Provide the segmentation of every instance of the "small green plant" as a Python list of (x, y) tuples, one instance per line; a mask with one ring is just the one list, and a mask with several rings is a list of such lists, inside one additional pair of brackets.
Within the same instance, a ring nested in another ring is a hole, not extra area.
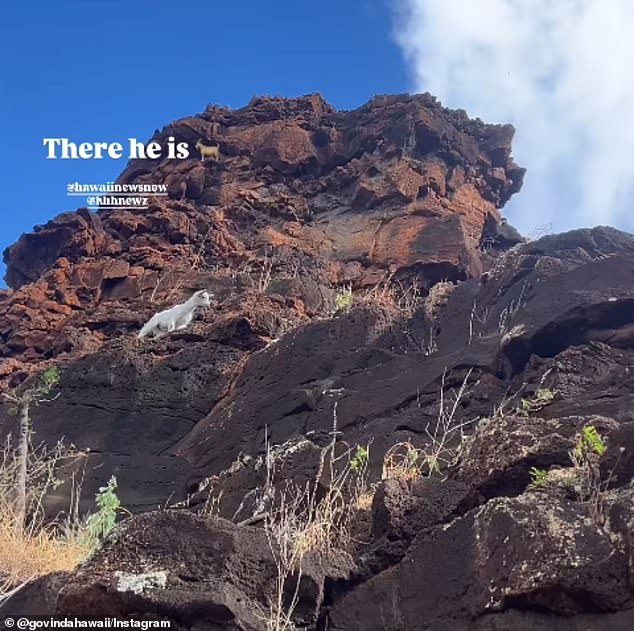
[(364, 470), (367, 464), (369, 457), (369, 446), (364, 447), (359, 445), (356, 448), (355, 454), (352, 458), (350, 462), (350, 469), (355, 472), (359, 472)]
[(578, 497), (580, 501), (590, 502), (592, 518), (601, 526), (605, 523), (605, 514), (604, 497), (609, 481), (602, 482), (601, 477), (600, 459), (607, 448), (603, 439), (594, 425), (585, 425), (582, 429), (575, 446), (569, 454), (574, 468), (578, 473)]
[(106, 486), (101, 486), (95, 496), (95, 501), (97, 505), (97, 511), (89, 516), (86, 523), (86, 539), (92, 550), (96, 549), (104, 538), (112, 531), (116, 524), (117, 515), (119, 511), (123, 510), (119, 499), (116, 493), (117, 485), (116, 477), (112, 476), (108, 481)]
[(582, 428), (582, 433), (575, 447), (575, 452), (580, 456), (588, 452), (593, 452), (600, 456), (606, 451), (606, 446), (601, 436), (594, 425), (587, 425)]
[(534, 489), (545, 485), (548, 479), (548, 471), (537, 467), (530, 467), (529, 474), (531, 479), (531, 483), (529, 485), (529, 489)]
[(593, 518), (601, 525), (605, 518), (604, 513), (603, 498), (607, 483), (602, 483), (601, 479), (600, 458), (607, 449), (605, 442), (594, 425), (584, 425), (573, 448), (569, 453), (572, 466), (548, 471), (533, 466), (529, 471), (531, 481), (528, 488), (533, 489), (547, 485), (551, 488), (563, 489), (566, 493), (573, 494), (578, 501), (590, 503)]
[(54, 366), (47, 369), (41, 376), (41, 380), (43, 388), (48, 392), (55, 386), (59, 383), (60, 377), (59, 369)]
[(528, 416), (532, 413), (537, 412), (553, 401), (557, 393), (547, 388), (538, 388), (531, 399), (521, 399), (520, 406), (516, 411), (519, 415)]
[(351, 285), (347, 285), (337, 290), (337, 293), (335, 297), (335, 302), (337, 309), (337, 311), (341, 312), (346, 313), (350, 310), (353, 304), (354, 299)]
[(427, 466), (430, 476), (436, 474), (441, 475), (441, 465), (436, 455), (425, 455), (423, 459), (423, 464)]

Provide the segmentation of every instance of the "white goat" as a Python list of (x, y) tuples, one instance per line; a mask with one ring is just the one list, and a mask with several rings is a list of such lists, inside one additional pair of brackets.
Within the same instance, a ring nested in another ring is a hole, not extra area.
[(210, 306), (210, 298), (214, 295), (205, 290), (199, 290), (192, 295), (185, 303), (179, 304), (155, 314), (151, 318), (142, 328), (138, 335), (138, 339), (142, 339), (153, 333), (153, 339), (156, 339), (174, 331), (186, 328), (190, 323), (193, 317), (194, 312), (199, 306)]

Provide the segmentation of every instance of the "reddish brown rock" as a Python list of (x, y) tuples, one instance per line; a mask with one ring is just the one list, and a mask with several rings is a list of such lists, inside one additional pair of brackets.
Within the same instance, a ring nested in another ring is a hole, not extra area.
[(16, 288), (31, 281), (35, 281), (61, 257), (69, 257), (76, 261), (83, 256), (98, 256), (107, 245), (107, 236), (103, 229), (99, 216), (91, 213), (86, 208), (73, 213), (63, 213), (45, 225), (36, 227), (33, 233), (28, 233), (21, 236), (17, 243), (7, 249), (4, 254), (4, 259), (7, 266), (6, 280), (9, 285)]
[[(246, 107), (235, 111), (211, 106), (200, 116), (184, 118), (157, 132), (152, 140), (163, 141), (170, 135), (193, 146), (197, 140), (221, 143), (221, 162), (201, 162), (195, 154), (184, 160), (133, 160), (118, 180), (125, 183), (166, 182), (174, 201), (152, 198), (149, 210), (108, 210), (93, 214), (84, 209), (62, 215), (27, 234), (5, 252), (8, 284), (19, 290), (0, 301), (0, 353), (29, 361), (60, 352), (54, 338), (68, 338), (68, 328), (80, 329), (95, 319), (91, 312), (105, 310), (108, 302), (158, 300), (183, 296), (182, 279), (186, 271), (190, 288), (212, 281), (213, 274), (226, 278), (244, 271), (253, 285), (293, 276), (303, 266), (302, 281), (314, 284), (313, 296), (349, 279), (361, 285), (375, 283), (387, 273), (422, 265), (429, 270), (427, 285), (442, 277), (459, 279), (479, 274), (484, 264), (478, 248), (488, 216), (497, 222), (499, 206), (521, 185), (521, 170), (510, 160), (511, 127), (489, 126), (445, 109), (430, 95), (378, 97), (357, 110), (339, 113), (316, 94), (298, 99), (256, 98)], [(318, 314), (313, 298), (311, 307), (304, 300), (287, 305), (291, 312)], [(275, 263), (276, 278), (260, 278), (264, 258)], [(240, 283), (224, 283), (225, 292), (240, 293)], [(345, 271), (350, 263), (362, 266), (352, 278)]]

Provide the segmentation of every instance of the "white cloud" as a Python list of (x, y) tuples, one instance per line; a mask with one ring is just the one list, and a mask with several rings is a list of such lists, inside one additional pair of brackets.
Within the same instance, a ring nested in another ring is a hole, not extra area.
[(517, 128), (513, 151), (517, 162), (528, 169), (523, 190), (510, 201), (504, 214), (522, 231), (529, 232), (540, 224), (552, 223), (556, 230), (607, 224), (634, 232), (634, 35), (634, 2), (630, 0), (395, 0), (395, 35), (414, 74), (414, 91), (429, 91), (449, 107), (466, 109), (471, 116), (478, 116), (487, 122), (512, 122)]

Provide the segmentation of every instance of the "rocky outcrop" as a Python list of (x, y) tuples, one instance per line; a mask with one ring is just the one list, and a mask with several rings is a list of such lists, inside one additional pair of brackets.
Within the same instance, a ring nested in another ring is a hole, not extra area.
[[(510, 158), (512, 127), (487, 125), (443, 108), (430, 95), (377, 97), (357, 110), (339, 113), (314, 94), (300, 99), (257, 98), (240, 110), (212, 107), (154, 133), (154, 141), (219, 143), (220, 161), (132, 161), (118, 180), (124, 183), (168, 183), (168, 198), (152, 198), (149, 209), (66, 213), (25, 236), (5, 252), (10, 290), (0, 292), (0, 385), (5, 389), (52, 364), (60, 367), (59, 397), (32, 410), (36, 436), (51, 443), (61, 437), (88, 451), (83, 509), (92, 504), (92, 492), (115, 472), (123, 504), (138, 513), (170, 504), (179, 511), (149, 512), (126, 521), (99, 553), (56, 589), (52, 605), (49, 583), (31, 587), (45, 610), (80, 615), (88, 607), (127, 617), (146, 611), (186, 628), (261, 629), (275, 564), (258, 515), (268, 492), (278, 495), (288, 479), (326, 494), (331, 480), (324, 473), (324, 450), (334, 436), (349, 445), (369, 445), (368, 476), (376, 485), (371, 511), (355, 514), (366, 529), (347, 552), (309, 569), (295, 623), (314, 629), (477, 629), (623, 631), (632, 627), (633, 462), (634, 236), (604, 226), (525, 241), (500, 218), (500, 208), (521, 185), (523, 172)], [(399, 441), (427, 451), (452, 426), (443, 445), (452, 452), (441, 477), (411, 476), (381, 480), (384, 453)], [(203, 286), (214, 293), (214, 303), (185, 330), (146, 344), (135, 337), (146, 318)], [(585, 426), (593, 426), (607, 444), (581, 488), (572, 455)], [(267, 479), (266, 450), (275, 452), (276, 483)], [(218, 519), (203, 517), (211, 499), (220, 498)], [(12, 432), (15, 420), (2, 410), (0, 432)], [(63, 487), (50, 501), (58, 507), (66, 501)], [(535, 467), (550, 483), (534, 484)]]
[[(601, 506), (558, 494), (553, 487), (529, 485), (529, 468), (524, 469), (522, 485), (514, 488), (519, 464), (565, 462), (564, 470), (571, 471), (570, 447), (562, 439), (560, 429), (594, 423), (602, 419), (557, 419), (551, 434), (538, 432), (538, 438), (527, 441), (536, 420), (523, 417), (499, 418), (469, 439), (458, 464), (450, 471), (450, 480), (385, 481), (374, 499), (374, 541), (360, 557), (355, 581), (347, 585), (329, 611), (330, 628), (351, 631), (373, 624), (385, 629), (490, 629), (628, 629), (634, 619), (634, 592), (631, 580), (632, 564), (631, 539), (634, 532), (632, 484), (601, 494)], [(604, 455), (621, 452), (617, 440), (610, 442)], [(609, 474), (597, 488), (607, 488), (612, 478)], [(489, 500), (478, 492), (483, 487), (489, 489)]]
[[(54, 612), (67, 616), (88, 616), (97, 611), (104, 615), (126, 618), (140, 616), (171, 620), (178, 629), (196, 628), (214, 630), (256, 630), (264, 628), (270, 616), (269, 607), (277, 596), (275, 592), (278, 570), (265, 533), (260, 528), (240, 527), (221, 519), (204, 518), (170, 511), (159, 513), (150, 513), (131, 519), (115, 533), (109, 543), (65, 583), (58, 596)], [(323, 600), (324, 566), (317, 560), (305, 559), (300, 580), (301, 607), (296, 609), (296, 624), (315, 620)], [(288, 577), (288, 592), (282, 598), (291, 601), (297, 579)]]
[[(258, 631), (276, 623), (270, 608), (277, 600), (278, 568), (265, 532), (259, 528), (241, 527), (222, 519), (196, 516), (184, 512), (164, 511), (141, 515), (128, 520), (111, 535), (104, 547), (72, 575), (58, 574), (38, 580), (25, 587), (0, 608), (5, 616), (36, 615), (54, 615), (70, 617), (113, 616), (124, 619), (169, 620), (175, 629), (235, 630)], [(298, 593), (301, 602), (294, 609), (292, 623), (303, 626), (315, 623), (324, 599), (325, 575), (342, 580), (349, 570), (349, 563), (342, 557), (331, 562), (322, 557), (308, 556), (303, 559), (301, 574), (288, 574), (282, 599), (287, 608)]]
[[(126, 505), (145, 509), (185, 495), (192, 465), (204, 476), (218, 473), (238, 455), (237, 445), (219, 447), (223, 462), (209, 468), (210, 456), (189, 454), (210, 414), (224, 416), (225, 402), (239, 384), (261, 369), (275, 349), (256, 360), (256, 353), (293, 330), (319, 353), (331, 351), (310, 339), (314, 334), (330, 336), (328, 319), (336, 310), (336, 292), (349, 285), (362, 294), (389, 278), (406, 286), (414, 279), (423, 294), (436, 280), (473, 278), (489, 265), (494, 253), (521, 239), (500, 224), (499, 208), (521, 185), (523, 172), (510, 158), (513, 127), (486, 125), (444, 108), (430, 95), (377, 97), (356, 111), (338, 112), (316, 94), (298, 99), (258, 98), (239, 111), (209, 106), (201, 115), (176, 121), (154, 135), (153, 140), (188, 142), (193, 154), (186, 160), (133, 160), (117, 180), (121, 183), (167, 183), (169, 198), (153, 197), (147, 210), (128, 209), (65, 213), (22, 237), (4, 253), (10, 290), (0, 295), (0, 381), (6, 388), (53, 363), (62, 367), (62, 398), (33, 412), (39, 435), (49, 441), (61, 435), (90, 452), (88, 471), (117, 471)], [(215, 302), (186, 332), (154, 344), (138, 345), (134, 334), (151, 313), (183, 299), (202, 286), (214, 292)], [(358, 324), (347, 318), (339, 335), (354, 336), (341, 344), (354, 349), (371, 330), (392, 327), (395, 313), (367, 313)], [(328, 369), (314, 365), (317, 375), (283, 385), (300, 415), (316, 404), (313, 399)], [(254, 428), (244, 430), (250, 453), (261, 441), (260, 428), (275, 425), (275, 438), (285, 439), (297, 428), (301, 418), (274, 419), (266, 412)], [(198, 139), (220, 145), (221, 161), (201, 162), (193, 146)], [(86, 497), (103, 482), (87, 475)], [(13, 425), (0, 411), (0, 429), (5, 434)], [(315, 328), (297, 329), (315, 320)], [(398, 344), (412, 344), (401, 334)]]
[[(330, 613), (331, 628), (350, 630), (367, 628), (372, 621), (382, 629), (406, 629), (466, 628), (469, 621), (504, 613), (526, 611), (551, 613), (550, 622), (534, 628), (552, 628), (552, 620), (567, 616), (581, 616), (598, 612), (608, 613), (632, 608), (632, 588), (629, 578), (631, 566), (624, 539), (608, 531), (601, 531), (588, 517), (583, 508), (570, 501), (546, 499), (537, 492), (513, 498), (503, 497), (494, 499), (443, 526), (433, 527), (417, 535), (401, 561), (354, 588), (335, 604)], [(618, 511), (630, 506), (633, 498), (631, 489), (615, 498)], [(586, 629), (602, 629), (604, 622), (598, 618), (595, 625), (586, 622)], [(634, 621), (634, 611), (625, 620)], [(517, 625), (518, 630), (533, 627)]]
[[(293, 623), (305, 628), (353, 631), (357, 629), (515, 629), (519, 631), (629, 629), (634, 619), (633, 557), (631, 543), (634, 532), (634, 481), (618, 487), (609, 472), (598, 483), (598, 503), (559, 493), (555, 486), (530, 485), (529, 471), (523, 471), (523, 487), (516, 486), (520, 463), (551, 462), (550, 472), (574, 470), (566, 434), (578, 427), (608, 422), (597, 417), (558, 419), (543, 423), (538, 417), (498, 416), (467, 439), (459, 460), (448, 470), (448, 478), (404, 478), (383, 480), (374, 494), (370, 529), (360, 544), (346, 552), (335, 548), (326, 554), (308, 554), (302, 561), (302, 577), (290, 572), (282, 583), (285, 611), (292, 611)], [(96, 612), (129, 619), (142, 615), (171, 621), (175, 628), (264, 630), (271, 627), (270, 604), (278, 601), (276, 546), (263, 529), (214, 517), (194, 516), (187, 512), (167, 511), (148, 513), (126, 520), (106, 541), (102, 549), (73, 574), (25, 588), (42, 613), (82, 616)], [(606, 433), (604, 462), (622, 452), (621, 432)], [(304, 444), (289, 445), (279, 462), (292, 468), (308, 449)], [(16, 615), (24, 612), (19, 598), (0, 611)], [(528, 440), (531, 426), (542, 424), (536, 440)], [(238, 476), (251, 465), (247, 462), (233, 471)], [(295, 607), (291, 605), (293, 593), (299, 594)]]

